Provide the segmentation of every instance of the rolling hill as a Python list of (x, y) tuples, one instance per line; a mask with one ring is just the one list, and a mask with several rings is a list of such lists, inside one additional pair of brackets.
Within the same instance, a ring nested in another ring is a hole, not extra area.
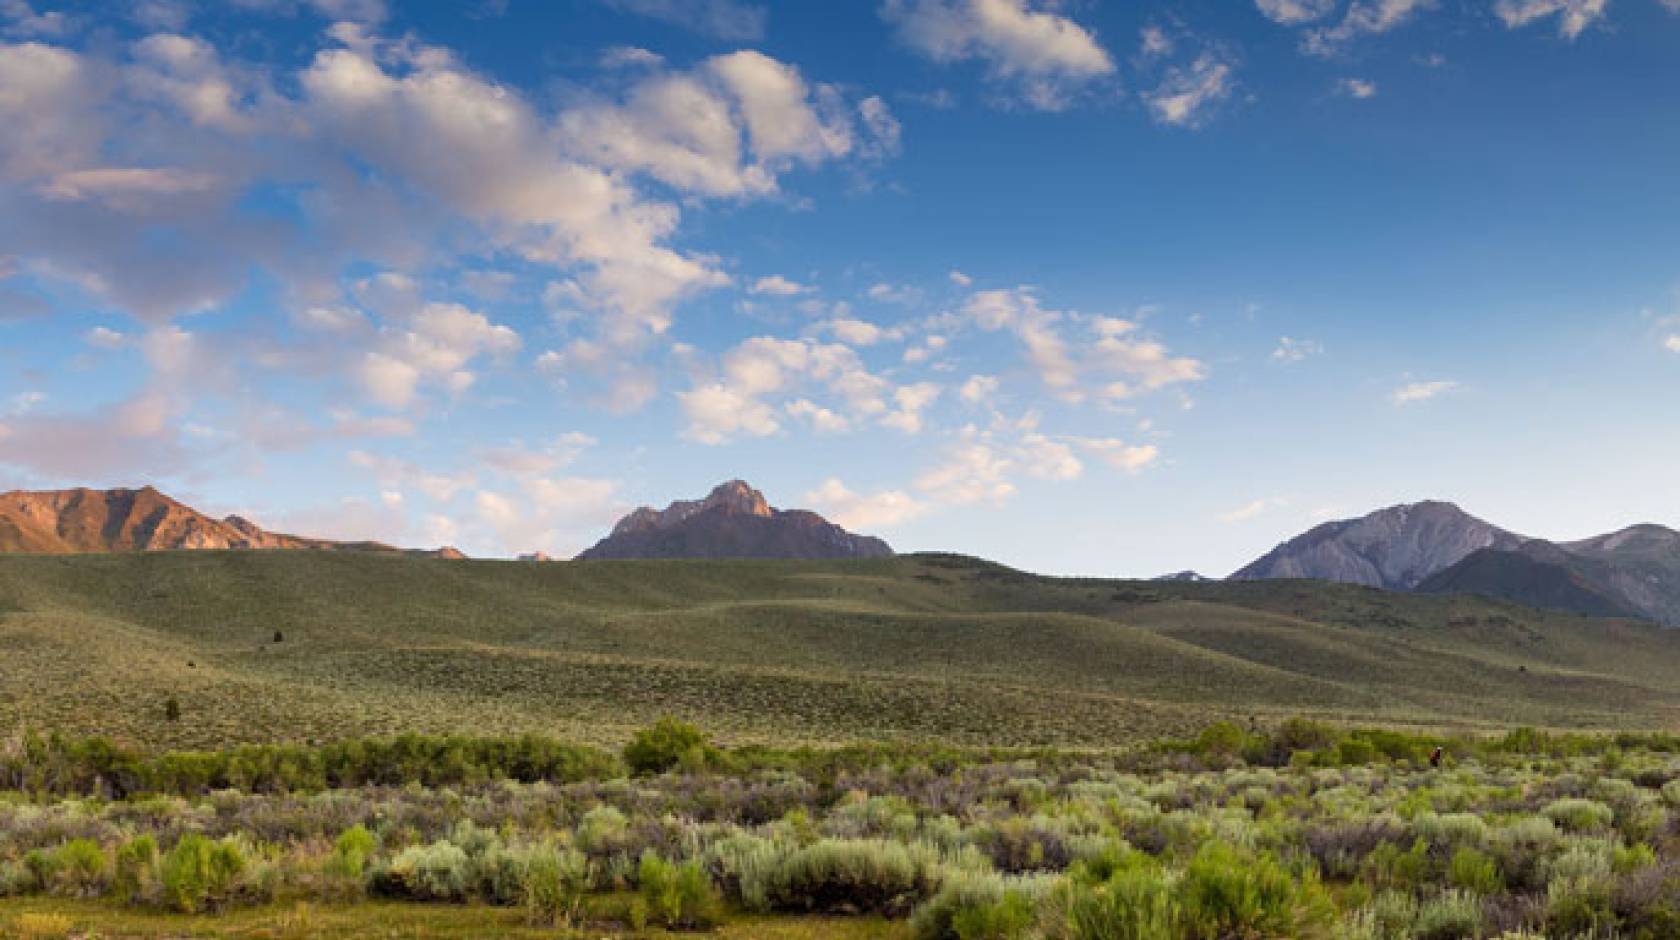
[[(139, 743), (184, 746), (422, 731), (543, 731), (580, 740), (611, 742), (669, 712), (703, 723), (726, 741), (828, 742), (866, 738), (933, 738), (974, 743), (1102, 745), (1196, 728), (1217, 717), (1266, 719), (1300, 712), (1344, 720), (1444, 726), (1673, 727), (1680, 709), (1680, 635), (1642, 623), (1545, 613), (1473, 597), (1392, 594), (1356, 586), (1298, 581), (1136, 582), (1038, 577), (969, 558), (925, 555), (839, 561), (681, 560), (521, 563), (346, 552), (156, 552), (96, 555), (0, 555), (0, 725), (103, 733)], [(182, 719), (165, 721), (164, 701), (176, 697)]]

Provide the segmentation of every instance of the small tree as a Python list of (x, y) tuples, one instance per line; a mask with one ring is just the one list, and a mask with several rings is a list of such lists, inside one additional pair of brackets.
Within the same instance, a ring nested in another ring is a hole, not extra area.
[(273, 635), (273, 642), (277, 644), (284, 642), (283, 632), (279, 630), (276, 630)]
[(165, 701), (164, 712), (166, 720), (170, 722), (178, 722), (181, 717), (181, 708), (178, 699), (172, 695)]
[(705, 762), (706, 741), (702, 732), (695, 726), (672, 717), (661, 718), (654, 726), (636, 733), (623, 752), (625, 760), (633, 772), (640, 774), (656, 774), (665, 772), (681, 764), (697, 767)]

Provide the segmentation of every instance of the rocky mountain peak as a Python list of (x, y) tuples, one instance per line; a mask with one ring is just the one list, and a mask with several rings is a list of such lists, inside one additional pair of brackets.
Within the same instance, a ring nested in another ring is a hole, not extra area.
[(641, 506), (618, 521), (607, 538), (578, 556), (582, 558), (749, 557), (828, 558), (885, 556), (893, 551), (879, 539), (855, 535), (809, 511), (774, 509), (760, 490), (736, 478), (717, 485), (703, 499), (674, 501), (662, 510)]

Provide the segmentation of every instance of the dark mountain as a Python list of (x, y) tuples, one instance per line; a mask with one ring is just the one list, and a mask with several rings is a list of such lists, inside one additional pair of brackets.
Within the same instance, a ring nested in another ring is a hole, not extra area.
[(1680, 533), (1655, 525), (1638, 525), (1606, 535), (1573, 542), (1557, 543), (1534, 540), (1509, 550), (1479, 552), (1426, 580), (1418, 589), (1432, 593), (1475, 593), (1535, 606), (1606, 616), (1634, 616), (1680, 627)]
[(761, 493), (738, 479), (721, 484), (702, 500), (672, 502), (664, 511), (642, 506), (619, 521), (607, 537), (579, 555), (578, 559), (635, 558), (830, 558), (881, 557), (893, 555), (891, 548), (881, 539), (853, 534), (809, 511), (772, 509)]
[(1415, 590), (1420, 593), (1449, 594), (1474, 594), (1510, 601), (1528, 606), (1565, 611), (1593, 616), (1644, 618), (1644, 613), (1627, 606), (1579, 570), (1574, 559), (1554, 545), (1536, 540), (1514, 550), (1483, 549), (1473, 553), (1458, 563), (1425, 579)]
[(1231, 576), (1232, 580), (1299, 578), (1346, 582), (1393, 590), (1411, 590), (1430, 576), (1453, 565), (1477, 550), (1516, 548), (1526, 540), (1470, 515), (1448, 502), (1428, 501), (1386, 508), (1357, 519), (1325, 523), (1281, 545)]
[(1192, 570), (1185, 570), (1155, 577), (1154, 581), (1189, 583), (1199, 583), (1215, 580)]
[[(149, 485), (138, 489), (23, 491), (0, 493), (0, 552), (58, 554), (180, 550), (340, 550), (394, 552), (401, 550), (376, 542), (338, 542), (270, 532), (237, 515), (215, 520), (171, 498)], [(441, 557), (462, 557), (454, 549), (444, 548), (435, 553)]]

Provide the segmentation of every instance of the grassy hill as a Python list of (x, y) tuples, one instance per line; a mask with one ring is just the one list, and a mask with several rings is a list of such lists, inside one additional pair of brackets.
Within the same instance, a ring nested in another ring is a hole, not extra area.
[[(110, 734), (140, 744), (191, 746), (420, 731), (542, 731), (583, 741), (613, 742), (667, 712), (699, 722), (727, 741), (815, 741), (907, 737), (1001, 744), (1104, 744), (1189, 730), (1213, 720), (1302, 713), (1355, 721), (1463, 727), (1524, 723), (1564, 727), (1676, 727), (1680, 706), (1680, 634), (1637, 623), (1544, 613), (1470, 597), (1398, 595), (1318, 582), (1167, 583), (1041, 578), (963, 557), (927, 556), (828, 562), (695, 560), (525, 563), (311, 552), (185, 552), (96, 556), (0, 556), (0, 724)], [(182, 720), (165, 721), (164, 702), (173, 695)]]

